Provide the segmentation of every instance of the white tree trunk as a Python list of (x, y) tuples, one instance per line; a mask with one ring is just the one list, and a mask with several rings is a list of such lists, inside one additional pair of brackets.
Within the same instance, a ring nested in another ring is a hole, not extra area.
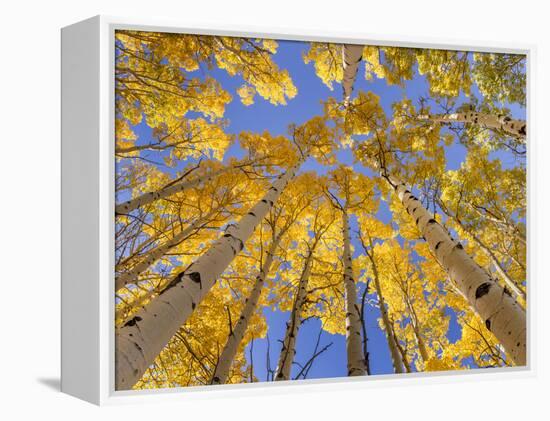
[(506, 285), (515, 295), (520, 297), (526, 300), (526, 295), (524, 291), (519, 288), (515, 281), (511, 278), (503, 267), (498, 259), (491, 249), (485, 245), (485, 243), (478, 237), (465, 228), (461, 221), (459, 220), (453, 215), (443, 209), (444, 213), (455, 221), (461, 228), (467, 232), (479, 248), (481, 248), (494, 265), (497, 272)]
[(366, 374), (365, 356), (363, 356), (361, 330), (362, 330), (361, 319), (357, 302), (357, 291), (353, 272), (351, 252), (349, 218), (345, 207), (342, 212), (343, 228), (343, 238), (344, 242), (343, 253), (344, 280), (345, 294), (346, 328), (346, 336), (347, 358), (348, 376), (360, 376)]
[(345, 106), (349, 105), (351, 95), (361, 59), (364, 47), (363, 45), (358, 45), (344, 44), (342, 48), (343, 60), (343, 77), (342, 84), (343, 88), (344, 104)]
[(403, 361), (400, 353), (397, 347), (396, 341), (388, 314), (381, 288), (377, 269), (373, 261), (374, 275), (374, 283), (378, 298), (383, 325), (391, 355), (395, 373), (403, 373)]
[(245, 305), (234, 328), (231, 331), (226, 344), (221, 353), (214, 373), (212, 379), (211, 384), (224, 384), (227, 380), (231, 366), (246, 332), (250, 319), (256, 310), (258, 302), (264, 286), (266, 278), (270, 272), (274, 257), (282, 236), (280, 232), (272, 242), (260, 271), (256, 278), (253, 288), (248, 297), (245, 301)]
[(155, 191), (144, 193), (133, 199), (121, 203), (115, 206), (115, 214), (119, 215), (128, 213), (140, 207), (154, 202), (158, 200), (199, 185), (212, 179), (226, 172), (233, 170), (233, 167), (225, 167), (220, 169), (190, 180), (183, 180), (170, 185)]
[(425, 343), (421, 333), (420, 324), (418, 317), (413, 304), (409, 298), (404, 296), (403, 298), (408, 308), (409, 312), (411, 316), (411, 321), (414, 333), (417, 343), (421, 357), (424, 363), (428, 362), (429, 356)]
[(381, 171), (381, 175), (394, 189), (399, 199), (407, 211), (413, 218), (424, 239), (429, 245), (432, 252), (449, 275), (450, 278), (467, 299), (473, 309), (485, 322), (487, 329), (491, 331), (517, 365), (521, 366), (526, 365), (526, 317), (525, 312), (513, 298), (508, 291), (503, 288), (465, 252), (460, 242), (453, 240), (447, 230), (434, 219), (432, 215), (410, 191), (405, 184), (388, 173), (373, 160), (372, 164)]
[(360, 239), (365, 252), (371, 263), (373, 272), (373, 277), (375, 288), (378, 298), (383, 327), (385, 332), (388, 345), (390, 352), (395, 373), (403, 373), (403, 367), (404, 365), (403, 360), (397, 346), (395, 337), (386, 306), (385, 301), (381, 288), (378, 269), (374, 256), (374, 245), (369, 233), (369, 239), (370, 253), (363, 240), (363, 236), (359, 230)]
[(472, 124), (491, 129), (499, 130), (513, 137), (523, 140), (526, 138), (527, 128), (525, 120), (516, 120), (502, 115), (498, 115), (479, 113), (471, 111), (470, 112), (447, 114), (438, 114), (422, 115), (418, 116), (418, 120), (427, 120), (440, 123), (451, 123), (455, 122)]
[(286, 330), (282, 348), (280, 353), (279, 360), (275, 376), (275, 381), (290, 380), (292, 366), (296, 352), (296, 341), (301, 321), (301, 314), (303, 305), (307, 295), (307, 288), (311, 270), (313, 251), (314, 250), (310, 249), (306, 258), (293, 305), (289, 320), (286, 325)]
[(115, 278), (115, 292), (129, 284), (134, 284), (137, 280), (140, 274), (149, 268), (153, 264), (170, 250), (177, 245), (196, 230), (215, 213), (213, 211), (204, 217), (196, 220), (191, 224), (176, 235), (173, 238), (158, 246), (149, 252), (129, 271), (121, 274)]
[(240, 252), (258, 224), (264, 218), (301, 165), (306, 157), (302, 157), (297, 164), (283, 174), (274, 182), (265, 196), (236, 224), (228, 226), (224, 235), (212, 245), (209, 249), (187, 268), (176, 275), (163, 291), (123, 326), (117, 329), (115, 362), (116, 368), (116, 390), (130, 389), (140, 378), (175, 333), (187, 320), (195, 308), (203, 299), (236, 255)]

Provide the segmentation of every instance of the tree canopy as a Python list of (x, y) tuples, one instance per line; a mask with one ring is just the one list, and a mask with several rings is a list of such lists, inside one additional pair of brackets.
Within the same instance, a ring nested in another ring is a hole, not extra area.
[[(462, 370), (525, 364), (525, 313), (527, 305), (526, 176), (526, 57), (521, 55), (363, 45), (357, 75), (346, 60), (345, 45), (337, 44), (122, 30), (115, 33), (115, 91), (116, 223), (115, 252), (117, 389), (138, 389), (428, 371)], [(350, 98), (340, 92), (344, 79), (352, 81)]]

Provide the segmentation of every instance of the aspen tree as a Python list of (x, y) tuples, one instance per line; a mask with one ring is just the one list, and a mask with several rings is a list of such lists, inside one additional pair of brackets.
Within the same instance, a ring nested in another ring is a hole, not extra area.
[(194, 221), (187, 227), (183, 229), (171, 239), (156, 247), (150, 251), (129, 271), (121, 274), (115, 278), (115, 289), (116, 291), (128, 285), (136, 282), (140, 274), (146, 270), (171, 249), (183, 241), (194, 232), (199, 229), (215, 212), (210, 212), (209, 214)]
[(285, 334), (274, 379), (275, 381), (286, 380), (290, 380), (290, 375), (296, 352), (296, 342), (298, 335), (299, 328), (303, 322), (302, 317), (309, 295), (315, 290), (309, 290), (310, 280), (314, 263), (314, 255), (321, 241), (334, 222), (334, 219), (325, 215), (325, 210), (326, 203), (319, 198), (310, 206), (315, 207), (314, 214), (310, 217), (311, 221), (307, 229), (312, 231), (312, 237), (309, 241), (304, 240), (306, 251), (301, 272), (295, 294), (289, 319), (286, 324)]
[(275, 256), (283, 238), (309, 205), (310, 201), (306, 188), (309, 178), (308, 173), (297, 178), (287, 189), (267, 219), (267, 223), (270, 227), (271, 233), (271, 241), (260, 271), (256, 277), (251, 291), (245, 300), (244, 306), (234, 327), (231, 327), (227, 341), (220, 355), (211, 383), (216, 384), (222, 384), (226, 382), (230, 367), (247, 330), (251, 317), (256, 310), (267, 279), (273, 266)]
[(367, 241), (366, 243), (360, 228), (358, 232), (360, 241), (364, 251), (370, 262), (372, 273), (372, 277), (377, 295), (383, 326), (391, 356), (395, 373), (403, 373), (403, 360), (396, 343), (396, 339), (393, 331), (392, 324), (389, 319), (387, 306), (381, 288), (378, 268), (375, 257), (375, 252), (373, 238), (369, 230), (363, 224), (363, 228)]
[(224, 235), (201, 256), (186, 269), (178, 273), (161, 293), (116, 332), (116, 355), (115, 359), (116, 385), (118, 390), (131, 388), (140, 377), (181, 325), (185, 322), (196, 306), (205, 296), (215, 283), (217, 278), (243, 248), (246, 241), (260, 221), (264, 218), (305, 159), (303, 154), (295, 165), (282, 174), (272, 185), (267, 193), (238, 223), (227, 227)]
[(262, 161), (263, 157), (258, 159), (248, 160), (230, 165), (219, 167), (199, 176), (188, 179), (186, 177), (190, 171), (182, 176), (182, 179), (178, 181), (172, 181), (165, 186), (154, 191), (150, 191), (116, 205), (115, 208), (115, 214), (126, 214), (136, 209), (147, 205), (161, 199), (166, 198), (189, 189), (211, 181), (217, 177), (229, 172), (245, 168)]
[[(465, 252), (461, 243), (453, 239), (445, 228), (441, 226), (433, 216), (411, 192), (404, 183), (393, 175), (389, 173), (385, 165), (386, 157), (380, 143), (373, 148), (379, 147), (370, 155), (363, 153), (362, 158), (370, 167), (378, 171), (380, 175), (392, 188), (404, 207), (414, 220), (423, 237), (428, 243), (433, 253), (448, 273), (450, 278), (464, 295), (474, 310), (485, 322), (486, 327), (495, 335), (515, 363), (522, 366), (527, 364), (526, 341), (526, 313), (512, 297), (507, 289), (503, 288)], [(374, 130), (375, 136), (379, 137), (378, 131), (385, 126), (383, 117), (381, 122), (364, 121), (365, 126), (363, 130), (367, 132)]]
[(311, 271), (312, 258), (314, 249), (310, 248), (304, 262), (304, 267), (298, 285), (290, 317), (286, 324), (285, 336), (283, 342), (278, 364), (274, 378), (275, 381), (290, 380), (291, 369), (296, 352), (296, 343), (299, 327), (301, 323), (301, 313), (306, 297), (309, 278)]
[(388, 173), (384, 167), (374, 160), (370, 160), (372, 166), (380, 171), (381, 175), (393, 189), (404, 207), (414, 220), (423, 237), (428, 243), (433, 253), (448, 273), (450, 278), (464, 295), (476, 313), (485, 321), (485, 325), (501, 343), (506, 351), (517, 365), (523, 366), (527, 364), (526, 345), (526, 317), (525, 312), (513, 298), (508, 290), (503, 288), (465, 252), (461, 243), (453, 239), (447, 231), (420, 202), (400, 180)]
[(342, 49), (343, 74), (342, 83), (344, 99), (344, 104), (346, 107), (349, 103), (353, 88), (354, 83), (362, 56), (364, 46), (360, 45), (345, 44)]
[(527, 126), (525, 121), (513, 119), (504, 115), (496, 115), (471, 111), (448, 114), (433, 114), (419, 115), (416, 119), (445, 124), (454, 123), (461, 123), (477, 125), (490, 129), (504, 132), (508, 135), (525, 141), (527, 133)]
[[(342, 262), (344, 270), (343, 277), (345, 292), (346, 338), (348, 365), (348, 376), (357, 376), (366, 374), (365, 358), (362, 347), (362, 324), (357, 303), (357, 291), (352, 259), (349, 217), (350, 210), (362, 207), (368, 208), (369, 193), (372, 188), (364, 176), (353, 174), (349, 168), (341, 166), (332, 172), (333, 182), (339, 191), (339, 195), (343, 198), (344, 204), (328, 190), (328, 195), (333, 205), (340, 210), (342, 219)], [(368, 190), (360, 192), (360, 189)]]
[(281, 239), (282, 233), (275, 235), (266, 254), (265, 260), (259, 273), (255, 278), (254, 285), (250, 294), (246, 299), (243, 309), (234, 327), (231, 327), (227, 341), (220, 355), (216, 368), (212, 377), (211, 384), (224, 384), (227, 379), (230, 367), (237, 352), (240, 344), (243, 339), (251, 317), (257, 307), (260, 296), (262, 292), (265, 281), (270, 272), (275, 254)]

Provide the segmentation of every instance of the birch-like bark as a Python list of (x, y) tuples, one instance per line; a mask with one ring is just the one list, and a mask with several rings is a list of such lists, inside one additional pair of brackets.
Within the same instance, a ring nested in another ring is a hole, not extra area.
[(381, 175), (392, 186), (403, 206), (415, 221), (418, 228), (431, 250), (454, 283), (467, 299), (472, 308), (485, 322), (486, 328), (492, 332), (514, 362), (520, 366), (526, 365), (526, 314), (509, 292), (503, 288), (482, 268), (466, 253), (460, 242), (453, 240), (447, 230), (434, 219), (432, 215), (400, 180), (389, 174), (373, 160), (372, 164), (380, 171)]
[(403, 297), (406, 304), (410, 313), (413, 330), (417, 343), (421, 357), (424, 363), (428, 362), (429, 356), (425, 343), (421, 333), (420, 325), (417, 314), (414, 308), (413, 304), (408, 297)]
[(226, 172), (233, 170), (234, 168), (229, 166), (189, 180), (184, 179), (184, 180), (174, 183), (155, 191), (144, 193), (130, 200), (121, 203), (115, 206), (115, 214), (119, 215), (128, 213), (140, 207), (154, 202), (158, 200), (172, 195), (190, 188), (195, 187), (203, 183), (211, 180)]
[(221, 353), (214, 373), (212, 377), (211, 384), (224, 384), (227, 380), (231, 366), (246, 332), (250, 320), (255, 311), (264, 286), (266, 277), (269, 275), (276, 251), (281, 241), (282, 233), (279, 233), (272, 242), (267, 252), (265, 260), (259, 273), (256, 277), (253, 288), (249, 295), (245, 300), (245, 304), (237, 322), (231, 330), (227, 341)]
[(519, 288), (515, 281), (511, 278), (503, 267), (498, 259), (491, 249), (478, 237), (464, 226), (461, 221), (448, 211), (442, 203), (439, 204), (445, 214), (459, 225), (463, 230), (467, 232), (474, 242), (489, 258), (496, 270), (507, 287), (513, 292), (515, 296), (519, 296), (525, 300), (526, 296), (525, 292)]
[(130, 284), (134, 284), (137, 280), (140, 274), (146, 270), (169, 251), (179, 244), (196, 230), (210, 218), (214, 213), (213, 211), (204, 217), (198, 219), (181, 231), (171, 239), (151, 250), (129, 271), (121, 274), (115, 278), (115, 291), (116, 291)]
[(342, 48), (343, 60), (343, 77), (342, 84), (343, 88), (344, 104), (347, 108), (349, 104), (360, 62), (362, 57), (364, 46), (358, 45), (344, 44)]
[(344, 278), (345, 296), (346, 326), (346, 336), (347, 358), (348, 376), (360, 376), (366, 374), (365, 359), (362, 348), (362, 339), (361, 335), (362, 325), (359, 309), (357, 305), (357, 291), (353, 272), (350, 241), (350, 235), (349, 218), (346, 207), (342, 208), (343, 232), (343, 238), (344, 242), (343, 253)]
[(286, 325), (285, 335), (274, 379), (276, 381), (290, 380), (291, 370), (296, 352), (296, 343), (298, 332), (301, 322), (301, 313), (307, 294), (307, 288), (309, 279), (311, 272), (313, 250), (310, 249), (304, 263), (304, 267), (299, 281), (298, 288), (289, 320)]
[(379, 276), (377, 265), (374, 259), (374, 247), (371, 237), (368, 238), (369, 242), (370, 252), (363, 240), (363, 236), (359, 230), (360, 240), (364, 250), (371, 263), (373, 272), (373, 277), (375, 288), (378, 298), (383, 327), (385, 332), (388, 345), (390, 352), (395, 373), (403, 373), (403, 360), (397, 347), (396, 340), (389, 317), (383, 293), (382, 293)]
[(375, 288), (377, 293), (382, 320), (393, 364), (395, 373), (403, 373), (403, 361), (397, 346), (397, 340), (394, 335), (384, 298), (381, 288), (378, 273), (375, 265), (373, 261), (374, 278)]
[(521, 140), (525, 140), (527, 131), (526, 121), (522, 120), (518, 120), (502, 115), (487, 114), (470, 111), (470, 112), (447, 114), (437, 114), (421, 115), (417, 117), (420, 120), (427, 120), (440, 123), (464, 123), (476, 125), (490, 129), (502, 131), (510, 136)]
[(224, 235), (193, 263), (175, 276), (162, 292), (116, 332), (115, 385), (117, 390), (129, 389), (137, 382), (178, 329), (185, 323), (197, 305), (201, 302), (223, 272), (240, 251), (257, 226), (271, 209), (288, 183), (294, 176), (306, 157), (302, 156), (297, 163), (274, 182), (265, 196), (237, 223), (227, 227)]

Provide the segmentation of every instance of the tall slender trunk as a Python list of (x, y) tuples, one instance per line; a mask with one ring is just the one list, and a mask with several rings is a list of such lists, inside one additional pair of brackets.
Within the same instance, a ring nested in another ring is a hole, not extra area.
[(175, 276), (162, 292), (116, 332), (116, 349), (115, 362), (116, 378), (115, 382), (117, 390), (129, 389), (136, 383), (175, 333), (187, 320), (195, 308), (204, 298), (219, 277), (244, 246), (256, 227), (273, 206), (288, 183), (302, 164), (306, 156), (302, 156), (298, 162), (275, 181), (267, 193), (238, 223), (228, 226), (224, 235), (193, 263)]
[(139, 196), (127, 201), (121, 203), (115, 206), (115, 214), (119, 215), (128, 213), (142, 206), (155, 202), (155, 201), (172, 195), (190, 188), (197, 186), (233, 169), (233, 167), (225, 167), (220, 169), (198, 177), (188, 180), (185, 179), (161, 188), (155, 191), (144, 193)]
[(471, 111), (471, 112), (456, 113), (450, 114), (437, 114), (421, 115), (417, 117), (420, 120), (427, 120), (440, 123), (450, 123), (457, 122), (478, 125), (487, 128), (501, 131), (511, 136), (521, 140), (525, 140), (527, 128), (525, 121), (512, 119), (503, 115), (497, 115), (481, 113)]
[(302, 308), (306, 298), (307, 292), (307, 287), (311, 270), (313, 251), (314, 250), (310, 249), (304, 263), (304, 267), (300, 279), (289, 320), (286, 325), (285, 337), (283, 343), (275, 376), (274, 377), (275, 381), (290, 380), (291, 370), (296, 352), (296, 341), (301, 321), (301, 316)]
[(255, 311), (264, 286), (265, 280), (269, 273), (273, 262), (276, 251), (280, 243), (282, 233), (279, 233), (273, 240), (267, 253), (265, 260), (259, 273), (256, 277), (254, 285), (249, 296), (245, 299), (245, 303), (235, 327), (232, 327), (226, 343), (221, 353), (214, 373), (212, 377), (211, 384), (224, 384), (227, 380), (230, 368), (237, 353), (239, 346), (243, 339), (251, 318)]
[(195, 187), (203, 183), (211, 180), (227, 172), (252, 165), (265, 159), (266, 157), (264, 156), (253, 160), (249, 160), (215, 170), (201, 176), (189, 180), (185, 179), (171, 183), (155, 191), (144, 193), (137, 197), (119, 204), (115, 206), (115, 214), (119, 215), (128, 213), (142, 206), (155, 202), (155, 201), (172, 195), (193, 187)]
[(413, 217), (418, 228), (431, 250), (456, 286), (466, 297), (473, 310), (484, 320), (487, 328), (492, 332), (515, 363), (521, 366), (526, 365), (526, 314), (508, 291), (503, 288), (465, 252), (460, 242), (453, 240), (447, 230), (434, 219), (432, 215), (410, 191), (405, 184), (387, 172), (378, 162), (373, 160), (372, 164), (380, 171), (382, 177), (392, 186), (405, 209)]
[(421, 332), (419, 320), (413, 304), (408, 297), (404, 297), (404, 300), (408, 308), (409, 312), (411, 316), (411, 320), (414, 334), (416, 339), (420, 354), (423, 361), (425, 364), (429, 359), (429, 355), (423, 338)]
[(401, 357), (403, 364), (406, 373), (411, 373), (412, 371), (410, 363), (409, 363), (406, 351), (397, 339), (397, 337), (393, 323), (391, 325), (391, 331), (397, 348)]
[(186, 228), (182, 230), (171, 239), (149, 251), (130, 271), (121, 274), (115, 278), (115, 292), (129, 284), (134, 284), (137, 280), (140, 274), (146, 270), (159, 259), (189, 236), (209, 219), (216, 212), (211, 212), (203, 217), (196, 220)]
[(388, 345), (390, 352), (395, 373), (403, 373), (403, 360), (396, 344), (396, 340), (388, 314), (383, 293), (382, 293), (379, 276), (377, 265), (373, 255), (374, 251), (373, 244), (371, 237), (369, 235), (369, 241), (370, 251), (368, 250), (366, 245), (360, 232), (359, 233), (361, 242), (364, 250), (371, 263), (373, 271), (373, 277), (375, 288), (378, 298), (383, 327), (385, 332)]
[(344, 44), (342, 48), (343, 62), (343, 81), (342, 81), (344, 101), (346, 107), (349, 103), (352, 92), (354, 83), (362, 56), (364, 45), (358, 45)]
[(365, 359), (362, 348), (362, 339), (361, 335), (362, 325), (359, 309), (357, 305), (357, 291), (353, 272), (350, 241), (350, 235), (349, 218), (346, 207), (342, 208), (343, 232), (343, 257), (345, 297), (346, 325), (346, 335), (347, 357), (348, 376), (360, 376), (366, 374)]
[[(393, 332), (393, 331), (386, 306), (384, 297), (382, 292), (378, 275), (377, 270), (376, 270), (374, 278), (375, 288), (377, 293), (382, 320), (387, 340), (391, 355), (395, 373), (403, 373), (403, 361), (399, 352), (397, 345), (397, 341)], [(373, 265), (374, 268), (374, 262)]]

